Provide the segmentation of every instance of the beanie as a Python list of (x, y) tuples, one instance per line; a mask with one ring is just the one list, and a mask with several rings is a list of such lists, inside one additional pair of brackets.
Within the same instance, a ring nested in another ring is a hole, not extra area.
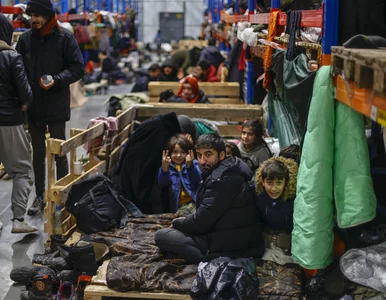
[(55, 16), (55, 10), (54, 10), (52, 2), (49, 0), (30, 0), (27, 5), (26, 13), (29, 15), (33, 13), (43, 16), (51, 17), (51, 18)]

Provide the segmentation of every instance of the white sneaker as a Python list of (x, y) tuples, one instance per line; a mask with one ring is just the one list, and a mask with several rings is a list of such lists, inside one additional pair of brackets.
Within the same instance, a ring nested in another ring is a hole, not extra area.
[(23, 222), (17, 221), (19, 220), (15, 220), (14, 219), (11, 233), (29, 233), (34, 232), (38, 230), (35, 226), (30, 226), (27, 221), (24, 220)]
[(3, 226), (2, 222), (0, 220), (0, 232), (2, 230)]

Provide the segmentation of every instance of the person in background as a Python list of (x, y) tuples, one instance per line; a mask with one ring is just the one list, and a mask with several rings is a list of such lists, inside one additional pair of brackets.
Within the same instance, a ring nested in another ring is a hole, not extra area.
[(255, 205), (255, 193), (248, 183), (253, 174), (248, 166), (240, 159), (236, 157), (226, 157), (226, 149), (224, 140), (217, 134), (203, 134), (198, 138), (195, 147), (199, 164), (201, 169), (203, 182), (196, 196), (196, 211), (188, 216), (177, 218), (172, 221), (171, 228), (161, 229), (155, 234), (155, 244), (163, 251), (177, 254), (188, 262), (196, 264), (202, 261), (209, 261), (220, 256), (233, 258), (244, 257), (262, 257), (264, 253), (264, 242), (261, 231), (258, 212)]
[(109, 57), (106, 52), (102, 51), (100, 51), (98, 55), (98, 57), (101, 63), (102, 69), (102, 78), (105, 73), (108, 79), (110, 85), (111, 84), (120, 84), (124, 83), (127, 78), (127, 77), (122, 71), (117, 64), (118, 60), (117, 57), (113, 57), (113, 56)]
[[(183, 81), (176, 95), (169, 95), (169, 99), (162, 99), (162, 96), (160, 96), (160, 102), (164, 102), (185, 103), (210, 103), (207, 97), (202, 90), (200, 90), (197, 80), (193, 77), (187, 76)], [(160, 94), (163, 95), (163, 93)]]
[(193, 75), (199, 82), (220, 82), (220, 78), (217, 77), (217, 73), (216, 68), (212, 65), (211, 65), (206, 61), (200, 61), (197, 65), (194, 70)]
[(266, 250), (263, 260), (270, 260), (282, 265), (293, 262), (291, 256), (291, 236), (293, 225), (294, 199), (296, 195), (296, 190), (298, 166), (294, 160), (281, 157), (275, 157), (264, 162), (259, 168), (256, 174), (256, 185), (257, 197), (256, 204), (258, 208), (262, 224)]
[(206, 61), (210, 64), (214, 66), (216, 70), (219, 68), (220, 64), (224, 62), (225, 59), (220, 52), (220, 51), (216, 45), (216, 39), (213, 37), (211, 37), (208, 42), (208, 46), (203, 49), (200, 55), (199, 61)]
[(161, 70), (161, 74), (159, 80), (160, 81), (179, 81), (179, 79), (177, 77), (177, 69), (175, 65), (173, 64), (172, 59), (167, 59), (162, 65)]
[(292, 144), (292, 145), (285, 147), (280, 151), (279, 156), (282, 157), (292, 159), (296, 162), (299, 163), (300, 157), (300, 146), (295, 144)]
[[(45, 187), (46, 132), (48, 128), (51, 138), (66, 140), (66, 130), (65, 123), (70, 120), (71, 113), (70, 104), (70, 92), (69, 85), (83, 78), (84, 72), (84, 64), (82, 54), (73, 34), (64, 28), (59, 27), (55, 17), (55, 12), (51, 0), (30, 0), (27, 5), (26, 13), (31, 17), (32, 29), (27, 31), (20, 36), (16, 49), (22, 56), (27, 75), (33, 94), (33, 101), (28, 110), (28, 117), (29, 131), (32, 139), (33, 153), (33, 164), (35, 176), (36, 199), (28, 211), (28, 215), (34, 215), (43, 211), (44, 206), (43, 195)], [(68, 174), (68, 164), (66, 156), (56, 156), (57, 180)]]
[(263, 137), (263, 126), (259, 120), (246, 120), (242, 125), (241, 140), (238, 145), (242, 158), (245, 159), (254, 172), (260, 165), (262, 163), (273, 156), (268, 146)]
[(158, 181), (161, 186), (166, 187), (171, 187), (173, 197), (170, 204), (171, 212), (176, 212), (183, 215), (189, 214), (195, 211), (196, 194), (200, 185), (202, 179), (201, 174), (197, 160), (194, 159), (193, 144), (185, 135), (180, 134), (171, 138), (168, 143), (167, 150), (163, 151), (162, 164), (158, 174)]
[[(28, 224), (24, 217), (26, 210), (29, 196), (33, 186), (33, 182), (32, 155), (31, 146), (23, 125), (25, 111), (32, 100), (32, 92), (26, 74), (22, 58), (11, 46), (12, 37), (14, 28), (11, 22), (2, 14), (0, 14), (0, 160), (3, 164), (8, 175), (13, 179), (13, 184), (11, 200), (13, 216), (12, 221), (12, 233), (28, 233), (37, 231), (37, 228)], [(0, 220), (0, 232), (3, 226)]]
[(141, 72), (138, 72), (138, 73), (140, 77), (137, 79), (135, 84), (131, 92), (141, 92), (148, 91), (148, 85), (150, 81), (158, 81), (161, 75), (161, 67), (157, 64), (152, 64), (149, 68), (147, 73), (145, 70)]

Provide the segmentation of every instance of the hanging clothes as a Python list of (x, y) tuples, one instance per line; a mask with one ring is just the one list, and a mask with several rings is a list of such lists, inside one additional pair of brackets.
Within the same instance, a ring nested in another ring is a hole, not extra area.
[[(263, 83), (263, 87), (267, 89), (270, 85), (272, 81), (272, 75), (270, 74), (270, 70), (272, 62), (273, 48), (267, 45), (265, 50), (264, 57), (264, 65), (265, 75)], [(278, 23), (278, 19), (279, 11), (271, 12), (268, 30), (268, 35), (267, 40), (271, 42), (274, 41), (274, 38), (282, 33), (284, 29), (283, 26), (279, 26)]]
[(370, 221), (376, 216), (376, 199), (371, 179), (369, 155), (365, 136), (364, 119), (362, 115), (340, 102), (334, 101), (334, 86), (330, 75), (331, 71), (330, 67), (321, 67), (316, 76), (310, 108), (306, 133), (300, 162), (297, 185), (297, 193), (294, 209), (294, 227), (292, 233), (292, 254), (294, 261), (298, 263), (307, 269), (323, 269), (333, 261), (333, 239), (334, 208), (333, 199), (335, 202), (337, 224), (341, 228), (350, 228)]
[(300, 37), (301, 35), (300, 28), (301, 30), (301, 11), (291, 11), (287, 13), (286, 32), (289, 36), (289, 44), (286, 53), (286, 59), (290, 61), (291, 61), (297, 56), (298, 52), (296, 48), (296, 37)]

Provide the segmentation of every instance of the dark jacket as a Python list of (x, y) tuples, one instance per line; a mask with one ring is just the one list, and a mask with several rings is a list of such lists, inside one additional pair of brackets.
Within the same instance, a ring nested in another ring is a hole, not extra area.
[(225, 60), (223, 56), (221, 54), (219, 49), (215, 46), (207, 46), (202, 50), (199, 61), (203, 61), (204, 60), (209, 62), (210, 64), (214, 66), (216, 70), (217, 70), (220, 64)]
[(240, 159), (236, 157), (228, 157), (221, 162), (219, 166), (212, 171), (210, 175), (204, 178), (204, 182), (197, 194), (196, 201), (197, 211), (183, 219), (176, 220), (173, 224), (174, 228), (189, 235), (196, 235), (203, 236), (208, 241), (209, 257), (223, 256), (232, 257), (261, 257), (264, 253), (264, 244), (259, 221), (259, 216), (254, 201), (254, 192), (248, 183), (253, 174), (248, 166)]
[[(28, 112), (29, 121), (35, 123), (64, 122), (70, 120), (70, 94), (69, 85), (77, 81), (83, 77), (84, 73), (84, 66), (82, 54), (72, 33), (64, 28), (55, 28), (48, 36), (41, 38), (34, 30), (30, 30), (21, 35), (16, 47), (16, 50), (22, 55), (27, 72), (29, 82), (33, 92), (33, 102)], [(45, 74), (52, 75), (55, 82), (53, 87), (46, 91), (39, 86), (40, 78)]]
[(158, 184), (158, 171), (161, 166), (162, 158), (162, 152), (169, 139), (174, 135), (181, 132), (177, 117), (175, 113), (170, 113), (165, 115), (158, 115), (142, 123), (133, 133), (130, 137), (128, 143), (121, 156), (119, 164), (115, 174), (114, 182), (120, 189), (122, 195), (127, 199), (133, 202), (143, 213), (149, 214), (169, 212), (169, 190), (161, 188)]
[(161, 167), (158, 173), (158, 181), (161, 186), (167, 187), (171, 187), (172, 192), (173, 196), (173, 202), (171, 206), (174, 210), (173, 212), (177, 211), (179, 206), (179, 202), (181, 191), (182, 185), (184, 189), (195, 202), (196, 200), (196, 194), (202, 180), (201, 173), (197, 160), (193, 160), (193, 165), (188, 169), (185, 163), (184, 163), (180, 172), (177, 169), (174, 163), (171, 163), (168, 172), (163, 172)]
[[(187, 103), (189, 102), (185, 99), (177, 95), (173, 95), (165, 101), (168, 103)], [(210, 103), (209, 99), (208, 98), (202, 90), (200, 90), (200, 94), (199, 97), (195, 103), (202, 103), (202, 104), (206, 103), (206, 104)], [(162, 102), (161, 98), (160, 97), (160, 102)]]
[[(162, 73), (161, 73), (159, 81), (179, 81), (177, 77), (177, 68), (173, 60), (171, 59), (167, 59), (162, 65)], [(172, 73), (168, 75), (164, 74), (164, 68), (167, 67), (172, 67), (173, 69)]]
[(26, 75), (21, 55), (16, 52), (10, 45), (12, 37), (13, 29), (12, 23), (6, 20), (4, 16), (0, 15), (0, 126), (12, 126), (21, 125), (23, 121), (21, 107), (23, 105), (29, 105), (32, 100), (32, 93)]

